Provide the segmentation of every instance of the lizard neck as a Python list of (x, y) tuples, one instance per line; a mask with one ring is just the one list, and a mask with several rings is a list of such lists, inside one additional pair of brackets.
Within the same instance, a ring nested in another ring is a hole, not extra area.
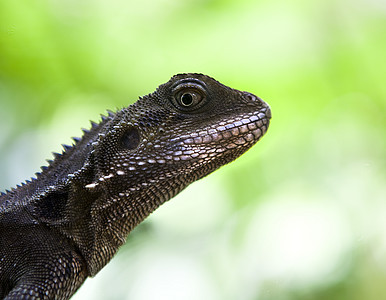
[[(183, 175), (171, 179), (167, 178), (145, 186), (143, 185), (133, 186), (131, 190), (124, 192), (117, 193), (110, 191), (108, 185), (102, 186), (92, 191), (82, 195), (82, 199), (78, 199), (73, 202), (77, 203), (81, 200), (90, 199), (89, 204), (87, 209), (80, 207), (83, 211), (81, 215), (71, 221), (71, 227), (61, 226), (60, 230), (71, 240), (72, 240), (86, 261), (89, 275), (93, 276), (97, 273), (108, 263), (118, 250), (120, 246), (124, 244), (129, 233), (151, 213), (157, 208), (184, 189), (189, 183)], [(78, 189), (77, 193), (81, 195)]]

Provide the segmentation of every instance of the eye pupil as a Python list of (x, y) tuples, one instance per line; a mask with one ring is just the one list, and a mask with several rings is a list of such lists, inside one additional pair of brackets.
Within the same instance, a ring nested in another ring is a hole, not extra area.
[(185, 106), (189, 106), (193, 104), (193, 97), (190, 93), (186, 93), (181, 96), (181, 103)]

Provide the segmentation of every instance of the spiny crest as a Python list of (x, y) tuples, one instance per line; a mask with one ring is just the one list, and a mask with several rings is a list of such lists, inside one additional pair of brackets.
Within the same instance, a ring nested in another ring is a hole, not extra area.
[(73, 148), (74, 145), (72, 145), (62, 144), (62, 146), (65, 152), (66, 151), (67, 151)]
[(38, 173), (35, 173), (36, 177), (32, 177), (29, 179), (25, 180), (25, 181), (20, 183), (15, 186), (17, 187), (11, 187), (10, 190), (8, 189), (5, 190), (5, 192), (0, 191), (0, 196), (4, 196), (5, 195), (14, 193), (16, 190), (24, 186), (29, 184), (34, 181), (36, 181), (38, 177), (39, 177), (41, 173), (40, 172), (36, 172)]
[(91, 125), (91, 129), (92, 129), (96, 128), (99, 124), (93, 121), (90, 121)]
[(82, 128), (83, 133), (84, 135), (90, 133), (90, 130), (88, 129)]
[[(37, 177), (32, 177), (28, 180), (26, 180), (15, 187), (13, 187), (4, 191), (0, 191), (0, 196), (6, 195), (10, 193), (14, 193), (18, 189), (38, 179), (46, 171), (53, 165), (55, 161), (62, 158), (66, 152), (71, 151), (85, 138), (85, 136), (89, 134), (98, 127), (100, 123), (104, 123), (115, 116), (115, 112), (111, 111), (112, 110), (107, 110), (107, 116), (101, 114), (101, 122), (97, 123), (93, 121), (90, 121), (91, 127), (90, 129), (82, 129), (83, 133), (83, 137), (71, 137), (74, 142), (72, 145), (62, 144), (63, 150), (61, 153), (56, 152), (52, 152), (54, 159), (47, 159), (47, 165), (41, 166), (41, 172), (36, 172), (35, 175)], [(99, 142), (104, 136), (103, 134), (99, 134), (96, 142)], [(69, 177), (76, 176), (72, 174), (69, 174)]]
[(55, 159), (57, 159), (62, 156), (62, 154), (65, 152), (60, 153), (56, 152), (52, 152), (52, 156), (53, 155)]
[(74, 139), (75, 144), (79, 143), (81, 140), (81, 138), (77, 137), (72, 137), (73, 141)]
[(108, 121), (108, 117), (102, 114), (100, 115), (101, 117), (102, 122), (106, 121), (107, 119)]
[[(42, 171), (46, 171), (53, 163), (56, 160), (61, 158), (66, 152), (71, 150), (72, 149), (78, 144), (81, 142), (84, 136), (88, 134), (98, 127), (100, 123), (90, 120), (91, 128), (89, 129), (82, 128), (83, 133), (83, 137), (76, 137), (72, 137), (72, 138), (75, 143), (71, 145), (63, 144), (62, 145), (63, 149), (62, 153), (54, 152), (52, 152), (53, 156), (54, 156), (54, 160), (45, 160), (48, 162), (48, 166), (43, 166), (41, 167)], [(101, 122), (105, 122), (115, 116), (115, 114), (112, 110), (107, 110), (108, 116), (101, 114)], [(40, 172), (38, 176), (42, 174)]]
[(115, 112), (111, 111), (112, 110), (107, 110), (108, 116), (110, 118), (111, 118), (115, 116)]

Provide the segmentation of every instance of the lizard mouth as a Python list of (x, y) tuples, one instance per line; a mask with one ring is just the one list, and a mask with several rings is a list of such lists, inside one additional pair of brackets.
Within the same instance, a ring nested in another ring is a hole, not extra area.
[(183, 143), (187, 145), (192, 144), (205, 144), (218, 143), (226, 140), (226, 147), (231, 149), (233, 146), (231, 140), (237, 145), (239, 145), (254, 141), (256, 142), (266, 133), (271, 115), (269, 107), (260, 110), (257, 114), (253, 113), (239, 117), (234, 119), (221, 122), (215, 127), (198, 132), (192, 133), (183, 140)]
[(267, 106), (257, 111), (242, 115), (230, 120), (220, 122), (214, 126), (207, 127), (201, 131), (188, 134), (179, 137), (178, 141), (179, 146), (177, 151), (170, 151), (171, 156), (180, 160), (189, 160), (193, 158), (199, 158), (203, 159), (213, 157), (222, 153), (242, 148), (246, 150), (258, 141), (267, 131), (271, 114), (270, 108)]

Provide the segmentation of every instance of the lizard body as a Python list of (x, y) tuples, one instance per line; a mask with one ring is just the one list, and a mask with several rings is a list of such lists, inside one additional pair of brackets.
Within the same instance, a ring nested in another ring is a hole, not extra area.
[(85, 131), (84, 135), (71, 146), (64, 146), (63, 154), (55, 154), (55, 158), (34, 179), (0, 195), (0, 298), (11, 299), (69, 299), (81, 285), (88, 276), (93, 276), (109, 261), (124, 242), (130, 231), (163, 203), (173, 197), (191, 183), (203, 177), (240, 156), (260, 139), (267, 130), (271, 116), (269, 106), (259, 98), (249, 93), (232, 89), (205, 75), (199, 74), (179, 74), (157, 88), (155, 92), (141, 98), (136, 103), (103, 117), (100, 123), (92, 123), (92, 128)]

